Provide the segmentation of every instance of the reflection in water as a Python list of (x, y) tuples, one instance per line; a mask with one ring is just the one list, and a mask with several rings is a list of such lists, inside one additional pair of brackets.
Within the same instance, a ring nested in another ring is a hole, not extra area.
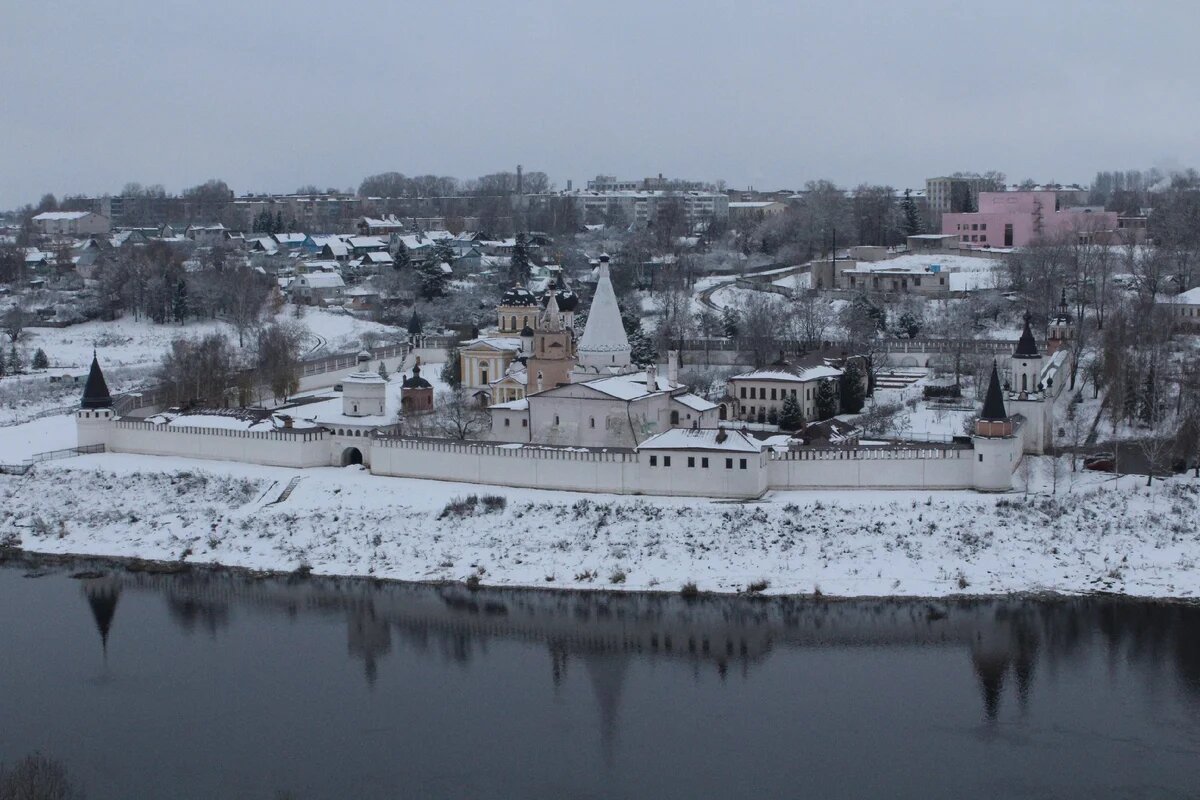
[(116, 574), (110, 573), (81, 579), (82, 588), (90, 608), (95, 624), (100, 635), (103, 653), (107, 657), (108, 640), (121, 590), (121, 584)]
[(226, 628), (238, 606), (288, 615), (340, 615), (346, 620), (348, 654), (362, 662), (365, 679), (373, 685), (392, 648), (394, 636), (418, 652), (435, 652), (445, 660), (466, 666), (494, 640), (542, 641), (550, 652), (550, 681), (561, 687), (571, 660), (581, 660), (600, 707), (606, 748), (612, 743), (629, 656), (690, 661), (698, 672), (708, 667), (724, 679), (733, 663), (744, 677), (775, 648), (832, 647), (959, 647), (967, 651), (980, 689), (984, 718), (995, 720), (1011, 686), (1018, 709), (1030, 704), (1039, 664), (1052, 670), (1100, 644), (1112, 660), (1139, 666), (1156, 679), (1167, 663), (1194, 700), (1200, 701), (1200, 610), (1196, 606), (1086, 598), (920, 601), (706, 598), (492, 589), (472, 591), (458, 585), (418, 586), (343, 579), (257, 579), (199, 570), (181, 575), (114, 573), (81, 582), (105, 649), (122, 590), (163, 594), (171, 618), (186, 632), (202, 629), (214, 635)]

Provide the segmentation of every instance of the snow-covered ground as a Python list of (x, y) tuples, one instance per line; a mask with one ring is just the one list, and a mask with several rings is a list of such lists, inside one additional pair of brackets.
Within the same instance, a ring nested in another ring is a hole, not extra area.
[[(182, 337), (198, 338), (213, 332), (222, 332), (236, 339), (233, 327), (217, 320), (190, 323), (185, 326), (156, 324), (150, 321), (127, 316), (111, 322), (94, 321), (62, 328), (27, 328), (20, 344), (27, 364), (38, 348), (46, 352), (52, 368), (42, 371), (0, 378), (0, 425), (22, 422), (76, 403), (83, 385), (65, 382), (51, 383), (50, 377), (85, 374), (95, 348), (100, 355), (110, 389), (116, 393), (142, 386), (148, 380), (175, 338)], [(294, 307), (288, 306), (277, 316), (277, 321), (301, 324), (309, 331), (305, 344), (308, 356), (350, 351), (361, 348), (363, 335), (374, 335), (382, 341), (403, 333), (397, 328), (359, 319), (347, 314), (309, 307), (300, 319), (294, 316)]]
[[(701, 590), (732, 592), (766, 580), (769, 592), (859, 596), (1102, 590), (1149, 596), (1200, 597), (1200, 481), (1178, 476), (1145, 489), (1144, 478), (1075, 473), (1059, 460), (1056, 493), (1051, 495), (1053, 460), (1030, 459), (1029, 493), (836, 491), (772, 493), (759, 502), (735, 503), (678, 498), (622, 497), (497, 488), (372, 476), (358, 467), (298, 470), (108, 453), (43, 464), (24, 477), (0, 476), (0, 537), (34, 552), (127, 556), (286, 570), (308, 565), (314, 572), (411, 580), (462, 580), (477, 574), (484, 584), (673, 591), (693, 580)], [(294, 476), (303, 478), (287, 501), (271, 504)], [(454, 509), (453, 500), (473, 495), (481, 501)], [(501, 509), (482, 502), (489, 494), (503, 498)]]

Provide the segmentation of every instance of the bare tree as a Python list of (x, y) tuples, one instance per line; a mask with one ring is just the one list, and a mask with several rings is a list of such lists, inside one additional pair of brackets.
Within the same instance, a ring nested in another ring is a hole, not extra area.
[(9, 768), (0, 768), (0, 800), (74, 800), (83, 796), (71, 780), (68, 771), (62, 763), (36, 752), (22, 759)]
[(18, 306), (14, 305), (6, 311), (0, 321), (3, 327), (4, 332), (8, 337), (11, 343), (15, 345), (23, 336), (25, 327), (28, 321), (28, 312)]
[(488, 414), (473, 401), (465, 391), (460, 389), (456, 391), (447, 391), (439, 393), (435, 405), (432, 423), (435, 430), (445, 437), (460, 440), (474, 439), (488, 428), (490, 421)]
[(300, 353), (301, 344), (308, 331), (295, 321), (277, 324), (273, 323), (258, 329), (254, 344), (255, 383), (267, 388), (277, 403), (298, 390), (301, 370)]
[(793, 337), (811, 347), (825, 340), (826, 331), (832, 322), (833, 315), (827, 300), (823, 299), (817, 292), (806, 292), (798, 294), (793, 305), (793, 313), (791, 317)]

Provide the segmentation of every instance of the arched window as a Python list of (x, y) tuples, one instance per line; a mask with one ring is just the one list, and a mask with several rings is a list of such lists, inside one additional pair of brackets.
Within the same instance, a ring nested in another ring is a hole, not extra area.
[(511, 323), (510, 330), (517, 330), (516, 315), (512, 315), (510, 322)]
[(670, 413), (670, 424), (673, 426), (678, 426), (680, 419), (678, 410), (672, 410)]
[(1022, 382), (1021, 391), (1028, 391), (1028, 377), (1026, 374), (1022, 374)]

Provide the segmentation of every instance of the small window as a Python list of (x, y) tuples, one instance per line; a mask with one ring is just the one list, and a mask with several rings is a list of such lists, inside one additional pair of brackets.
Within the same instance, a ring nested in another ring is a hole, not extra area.
[(522, 419), (522, 427), (528, 427), (528, 420), (526, 419)]
[(733, 469), (733, 458), (726, 458), (725, 463), (725, 469)]
[(690, 469), (695, 467), (695, 458), (693, 457), (688, 457), (687, 460), (687, 465)]
[(663, 467), (671, 467), (671, 456), (663, 456)]
[(557, 426), (560, 424), (560, 419), (558, 415), (555, 415), (554, 420), (554, 425)]
[(709, 460), (706, 456), (701, 459), (701, 467), (705, 469), (709, 468)]
[(747, 469), (747, 460), (743, 458), (739, 460), (739, 467), (742, 471), (743, 470)]
[(770, 393), (770, 398), (771, 400), (775, 400), (777, 399), (776, 394), (776, 390), (775, 388), (771, 388)]
[(649, 458), (649, 464), (652, 468), (657, 466), (657, 456), (652, 454)]
[(793, 387), (790, 391), (791, 397), (796, 398), (797, 396), (797, 390)]
[(506, 418), (505, 420), (504, 418), (504, 425), (505, 427), (509, 427), (510, 425), (510, 420)]
[(590, 427), (594, 429), (595, 427), (595, 421), (594, 417), (589, 419), (589, 423), (590, 421)]
[(981, 452), (979, 455), (978, 453), (978, 458), (979, 462), (983, 463), (983, 455)]
[(746, 386), (745, 388), (744, 386), (740, 388), (740, 398), (742, 399), (746, 399)]

